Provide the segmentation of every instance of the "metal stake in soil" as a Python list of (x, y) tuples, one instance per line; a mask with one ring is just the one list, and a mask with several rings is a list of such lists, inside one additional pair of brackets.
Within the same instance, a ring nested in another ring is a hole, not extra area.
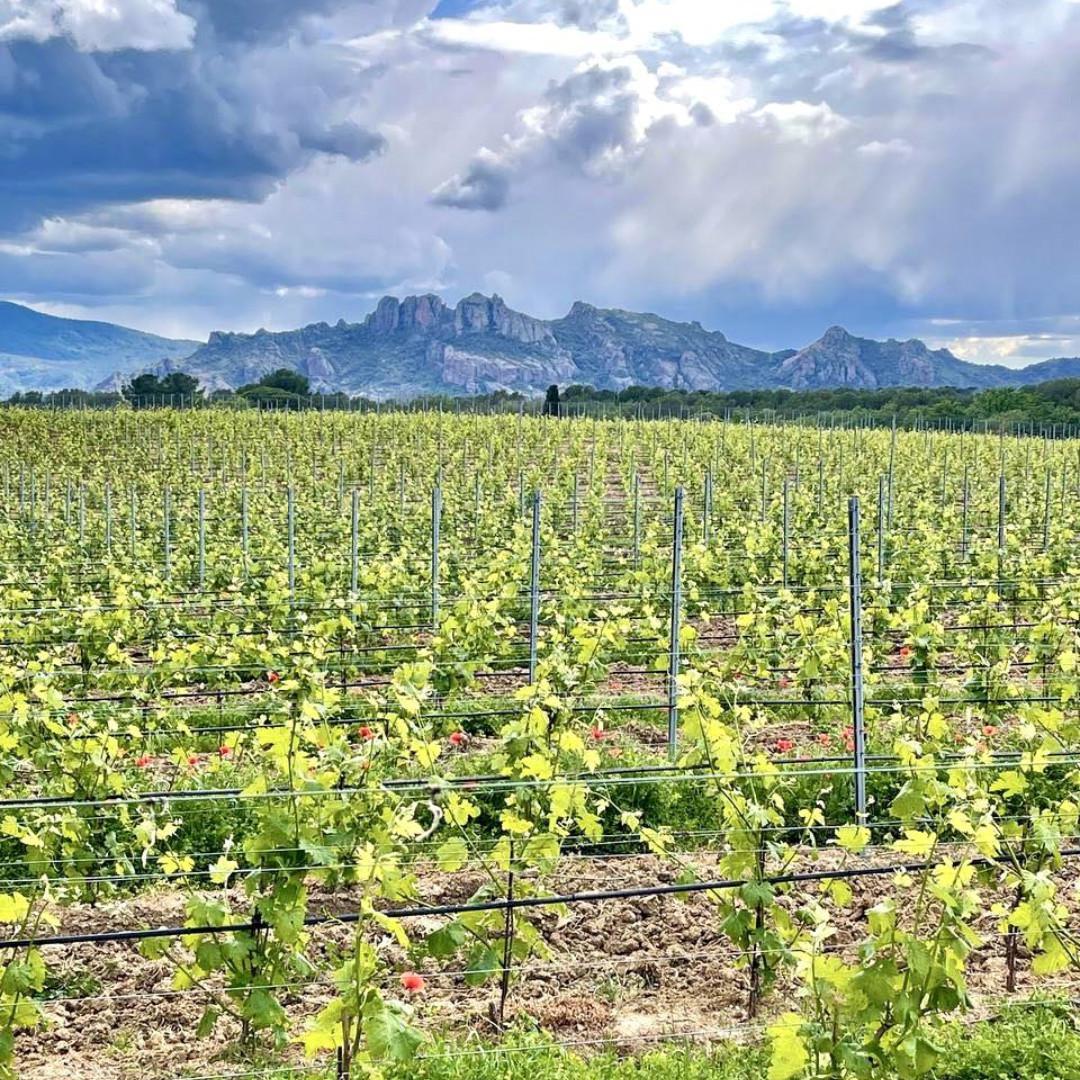
[(867, 815), (863, 677), (861, 647), (861, 575), (859, 525), (859, 500), (856, 496), (849, 499), (850, 629), (851, 682), (852, 723), (854, 750), (855, 803), (857, 819), (861, 825), (866, 823)]
[(668, 752), (671, 759), (675, 758), (677, 750), (678, 707), (678, 678), (680, 667), (681, 584), (682, 550), (684, 505), (684, 490), (680, 484), (675, 490), (672, 554), (668, 689)]
[(538, 655), (539, 611), (540, 607), (540, 573), (541, 541), (540, 537), (541, 517), (541, 494), (538, 490), (533, 496), (532, 517), (532, 541), (530, 587), (530, 625), (529, 640), (530, 644), (529, 677), (530, 684), (535, 683)]
[(436, 485), (432, 492), (431, 515), (431, 614), (433, 627), (437, 629), (440, 601), (440, 537), (442, 502), (441, 486)]

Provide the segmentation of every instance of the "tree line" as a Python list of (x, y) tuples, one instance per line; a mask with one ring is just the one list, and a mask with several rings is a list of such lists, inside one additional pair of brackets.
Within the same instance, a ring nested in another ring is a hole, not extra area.
[(906, 426), (951, 424), (957, 426), (1080, 425), (1080, 379), (1060, 379), (1024, 387), (1007, 387), (978, 390), (948, 387), (864, 389), (693, 391), (634, 386), (614, 392), (576, 384), (561, 388), (552, 385), (542, 399), (507, 390), (473, 396), (427, 395), (404, 402), (379, 403), (369, 398), (313, 390), (307, 377), (290, 369), (281, 369), (237, 389), (205, 390), (194, 376), (183, 373), (136, 376), (118, 392), (70, 389), (51, 392), (31, 391), (11, 395), (6, 404), (35, 407), (105, 408), (122, 405), (134, 408), (183, 407), (256, 407), (285, 410), (316, 409), (366, 410), (385, 406), (457, 412), (525, 412), (554, 417), (591, 416), (780, 419), (816, 418)]

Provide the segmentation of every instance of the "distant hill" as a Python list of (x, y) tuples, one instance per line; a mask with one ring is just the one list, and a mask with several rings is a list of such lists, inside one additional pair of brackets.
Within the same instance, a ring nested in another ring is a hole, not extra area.
[(236, 387), (284, 366), (303, 372), (315, 386), (384, 398), (430, 393), (471, 394), (505, 390), (540, 393), (550, 384), (580, 383), (615, 390), (635, 385), (695, 390), (729, 390), (781, 387), (800, 389), (833, 387), (942, 386), (980, 387), (1020, 385), (1080, 373), (1080, 359), (1047, 361), (1021, 370), (964, 362), (945, 349), (932, 350), (919, 340), (881, 342), (857, 337), (836, 326), (805, 349), (771, 353), (740, 345), (696, 322), (679, 324), (656, 315), (598, 308), (578, 301), (562, 319), (544, 321), (510, 309), (500, 297), (472, 294), (451, 308), (436, 296), (386, 297), (362, 323), (321, 323), (282, 333), (212, 334), (208, 343), (184, 360), (162, 366), (161, 371), (185, 370), (213, 388)]
[(197, 342), (169, 339), (103, 322), (69, 319), (44, 314), (14, 303), (0, 302), (0, 395), (7, 396), (17, 391), (76, 387), (90, 390), (114, 373), (131, 374), (153, 367), (166, 359), (188, 355), (199, 346)]
[(105, 324), (51, 318), (11, 304), (0, 304), (0, 393), (36, 388), (116, 386), (132, 373), (148, 369), (162, 375), (178, 370), (193, 374), (208, 389), (237, 388), (284, 366), (307, 375), (315, 389), (338, 390), (384, 399), (435, 393), (464, 395), (506, 390), (538, 395), (550, 384), (584, 384), (613, 391), (635, 385), (691, 390), (881, 388), (898, 386), (983, 388), (1026, 385), (1055, 378), (1080, 377), (1080, 359), (1054, 359), (1017, 369), (964, 362), (945, 349), (933, 350), (917, 339), (879, 341), (854, 336), (841, 327), (831, 327), (820, 339), (802, 349), (768, 352), (737, 344), (697, 323), (675, 322), (654, 314), (599, 308), (577, 301), (563, 319), (541, 320), (509, 308), (501, 297), (475, 293), (450, 306), (437, 296), (384, 297), (362, 322), (317, 323), (286, 332), (212, 333), (205, 345), (169, 340)]

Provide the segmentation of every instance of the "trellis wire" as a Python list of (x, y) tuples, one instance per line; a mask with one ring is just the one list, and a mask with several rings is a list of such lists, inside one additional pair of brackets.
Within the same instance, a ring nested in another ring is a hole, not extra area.
[[(729, 891), (754, 883), (774, 886), (886, 876), (898, 873), (918, 873), (932, 870), (937, 863), (922, 860), (877, 866), (860, 866), (830, 870), (794, 872), (750, 878), (724, 878), (707, 881), (694, 881), (539, 896), (520, 896), (455, 904), (439, 904), (385, 909), (382, 914), (389, 918), (404, 919), (526, 909), (659, 896), (672, 896)], [(253, 931), (264, 924), (249, 921), (217, 925), (157, 927), (75, 934), (41, 935), (0, 940), (0, 950), (147, 940), (151, 939), (217, 935)], [(369, 916), (363, 912), (345, 912), (340, 914), (305, 916), (303, 924), (311, 927), (331, 924), (351, 925)], [(1080, 848), (1064, 848), (1057, 853), (1062, 858), (1080, 857)], [(964, 861), (971, 866), (993, 866), (993, 860), (982, 857)]]

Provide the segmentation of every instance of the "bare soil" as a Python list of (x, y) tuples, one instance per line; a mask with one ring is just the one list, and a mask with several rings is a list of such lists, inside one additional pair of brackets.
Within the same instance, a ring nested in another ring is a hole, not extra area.
[[(674, 1035), (702, 1040), (751, 1036), (771, 1011), (789, 1008), (796, 987), (789, 974), (782, 971), (754, 1025), (748, 1022), (746, 960), (720, 933), (718, 912), (705, 894), (578, 903), (518, 913), (538, 926), (551, 952), (515, 970), (506, 1009), (506, 1022), (526, 1021), (584, 1049), (603, 1041), (630, 1052)], [(195, 1029), (211, 995), (199, 990), (173, 991), (171, 963), (145, 959), (132, 943), (111, 943), (45, 948), (56, 998), (45, 1005), (48, 1027), (19, 1037), (19, 1075), (27, 1080), (156, 1080), (168, 1077), (243, 1074), (275, 1062), (303, 1062), (297, 1045), (264, 1050), (265, 1057), (242, 1057), (235, 1050), (237, 1025), (223, 1021), (209, 1039), (195, 1039)], [(421, 968), (427, 986), (413, 1000), (420, 1026), (460, 1037), (470, 1034), (497, 1037), (498, 980), (477, 989), (466, 986), (460, 974), (428, 964)], [(671, 883), (680, 871), (674, 864), (645, 856), (608, 857), (604, 861), (567, 857), (537, 891), (567, 893)], [(74, 906), (58, 910), (61, 934), (181, 923), (185, 899), (177, 892), (162, 892), (96, 906)], [(993, 916), (986, 915), (980, 928), (987, 942), (970, 963), (970, 983), (980, 1016), (993, 1010), (1005, 987), (1004, 943)], [(831, 947), (848, 956), (861, 938), (867, 909), (897, 888), (890, 876), (850, 880), (854, 901), (836, 918), (837, 934)], [(449, 876), (434, 871), (421, 875), (420, 890), (425, 903), (467, 900), (485, 878), (475, 870)], [(327, 985), (318, 981), (281, 991), (295, 1031), (330, 997)], [(323, 970), (333, 949), (348, 947), (352, 928), (331, 923), (312, 930), (309, 954)], [(392, 939), (372, 939), (397, 972), (411, 963)], [(311, 911), (349, 911), (350, 896), (313, 895)], [(816, 883), (788, 893), (781, 902), (793, 910), (814, 901)], [(686, 856), (705, 880), (720, 877), (713, 855)], [(409, 920), (409, 932), (420, 938), (446, 920), (428, 917)], [(1017, 996), (1036, 989), (1026, 959), (1021, 960)], [(1077, 870), (1065, 867), (1061, 896), (1076, 899)], [(1068, 991), (1078, 977), (1068, 974), (1038, 988)], [(387, 978), (387, 993), (403, 996), (395, 974)], [(837, 852), (821, 854), (817, 865), (834, 865)]]

